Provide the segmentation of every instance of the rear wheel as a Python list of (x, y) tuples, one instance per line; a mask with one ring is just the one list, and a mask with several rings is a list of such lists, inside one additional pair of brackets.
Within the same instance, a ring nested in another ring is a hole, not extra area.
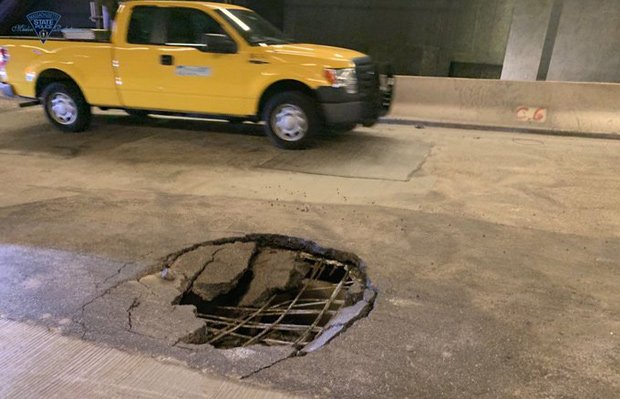
[(314, 100), (310, 97), (300, 92), (284, 92), (275, 95), (267, 102), (263, 114), (263, 118), (266, 132), (271, 141), (277, 146), (284, 149), (295, 150), (307, 148), (313, 143), (313, 140), (319, 130), (321, 125)]
[(45, 88), (42, 95), (43, 103), (47, 117), (54, 126), (63, 131), (68, 132), (81, 132), (87, 129), (90, 125), (92, 117), (90, 104), (89, 106), (80, 90), (75, 84), (63, 82), (56, 82), (49, 85)]

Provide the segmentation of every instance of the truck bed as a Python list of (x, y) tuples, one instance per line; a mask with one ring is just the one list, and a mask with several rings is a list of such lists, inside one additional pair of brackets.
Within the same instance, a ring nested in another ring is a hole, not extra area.
[(32, 82), (40, 80), (40, 74), (47, 73), (62, 72), (81, 84), (87, 100), (91, 103), (106, 106), (116, 106), (120, 105), (115, 83), (115, 75), (112, 65), (113, 47), (111, 43), (107, 41), (79, 40), (51, 38), (43, 45), (38, 38), (5, 36), (0, 38), (0, 47), (6, 48), (10, 55), (10, 60), (7, 64), (3, 80), (11, 83), (16, 95), (23, 97), (37, 98), (37, 88)]

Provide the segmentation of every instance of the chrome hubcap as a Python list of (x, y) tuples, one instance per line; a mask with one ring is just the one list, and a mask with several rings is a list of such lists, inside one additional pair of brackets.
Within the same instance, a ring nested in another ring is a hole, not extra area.
[(78, 114), (77, 107), (73, 99), (63, 93), (54, 93), (51, 97), (48, 107), (50, 114), (55, 121), (63, 125), (69, 125), (75, 122), (77, 119)]
[(307, 133), (309, 125), (307, 116), (301, 108), (295, 105), (287, 104), (282, 104), (273, 113), (271, 124), (273, 130), (278, 137), (283, 140), (292, 142), (301, 140)]

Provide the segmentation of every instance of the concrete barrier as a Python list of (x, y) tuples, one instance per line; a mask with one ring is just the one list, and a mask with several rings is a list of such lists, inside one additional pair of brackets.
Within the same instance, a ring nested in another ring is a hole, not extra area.
[(398, 76), (395, 100), (392, 112), (386, 119), (396, 121), (412, 121), (452, 125), (464, 125), (472, 127), (491, 127), (495, 128), (563, 133), (591, 134), (620, 136), (620, 84), (549, 82), (534, 82)]

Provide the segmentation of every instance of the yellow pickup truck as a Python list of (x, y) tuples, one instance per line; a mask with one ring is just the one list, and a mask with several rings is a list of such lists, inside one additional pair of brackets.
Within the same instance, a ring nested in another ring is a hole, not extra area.
[(349, 131), (359, 124), (370, 126), (387, 113), (391, 105), (394, 79), (388, 70), (382, 71), (369, 57), (355, 51), (340, 48), (292, 42), (264, 19), (249, 9), (227, 4), (190, 1), (138, 1), (123, 2), (116, 15), (112, 30), (105, 40), (79, 40), (47, 38), (0, 37), (0, 91), (6, 96), (29, 98), (31, 103), (42, 104), (51, 123), (63, 131), (78, 132), (86, 130), (91, 122), (91, 106), (105, 109), (121, 109), (134, 116), (145, 117), (151, 114), (185, 114), (232, 120), (264, 122), (266, 134), (277, 146), (288, 149), (306, 148), (320, 130)]

